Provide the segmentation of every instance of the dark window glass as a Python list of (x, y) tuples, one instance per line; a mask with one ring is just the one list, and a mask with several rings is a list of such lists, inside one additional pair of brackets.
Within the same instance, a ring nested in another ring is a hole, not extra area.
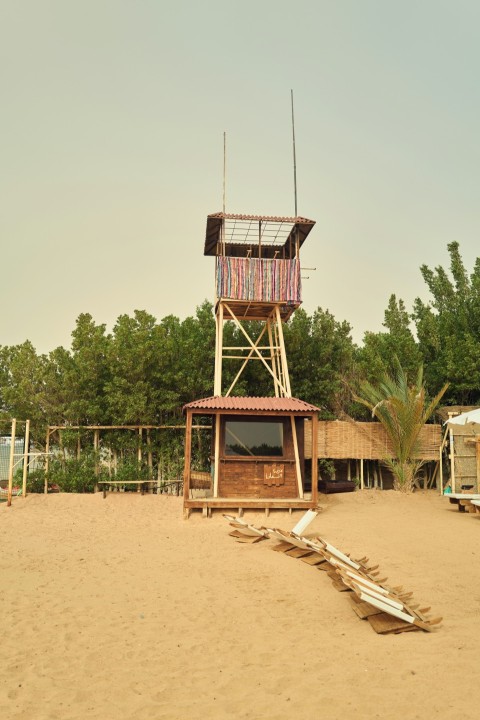
[(225, 454), (231, 456), (283, 456), (283, 422), (264, 422), (226, 421), (225, 426)]

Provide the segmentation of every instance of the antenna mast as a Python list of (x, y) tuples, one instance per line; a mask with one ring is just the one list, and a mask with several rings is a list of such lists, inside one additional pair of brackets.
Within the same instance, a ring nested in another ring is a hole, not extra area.
[(297, 188), (296, 165), (296, 158), (295, 135), (294, 112), (293, 92), (293, 88), (291, 91), (291, 104), (292, 126), (293, 152), (293, 159), (294, 181), (294, 195), (295, 213), (295, 217), (297, 217)]
[(223, 162), (223, 213), (225, 213), (226, 203), (226, 132), (224, 131), (223, 153), (224, 157)]

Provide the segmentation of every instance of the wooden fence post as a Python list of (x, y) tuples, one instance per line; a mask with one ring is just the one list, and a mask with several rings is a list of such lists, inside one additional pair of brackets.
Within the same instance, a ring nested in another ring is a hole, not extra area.
[(22, 493), (23, 497), (26, 497), (26, 490), (27, 476), (29, 460), (29, 448), (30, 424), (30, 420), (26, 420), (25, 434), (24, 449), (23, 474)]
[(11, 437), (11, 441), (9, 463), (8, 487), (7, 496), (7, 507), (11, 506), (12, 499), (13, 477), (14, 460), (15, 448), (16, 426), (16, 419), (12, 419)]

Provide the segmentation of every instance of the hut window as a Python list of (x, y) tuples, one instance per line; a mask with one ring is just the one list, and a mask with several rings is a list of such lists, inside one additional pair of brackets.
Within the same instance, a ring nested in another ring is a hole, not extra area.
[(283, 456), (283, 422), (227, 421), (226, 421), (225, 426), (225, 455), (234, 456)]

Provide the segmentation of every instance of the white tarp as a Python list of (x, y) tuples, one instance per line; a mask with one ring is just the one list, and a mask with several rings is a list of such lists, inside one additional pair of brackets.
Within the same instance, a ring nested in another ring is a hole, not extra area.
[(478, 409), (471, 410), (451, 418), (447, 420), (445, 424), (451, 424), (464, 425), (468, 423), (480, 424), (480, 408), (476, 408)]

